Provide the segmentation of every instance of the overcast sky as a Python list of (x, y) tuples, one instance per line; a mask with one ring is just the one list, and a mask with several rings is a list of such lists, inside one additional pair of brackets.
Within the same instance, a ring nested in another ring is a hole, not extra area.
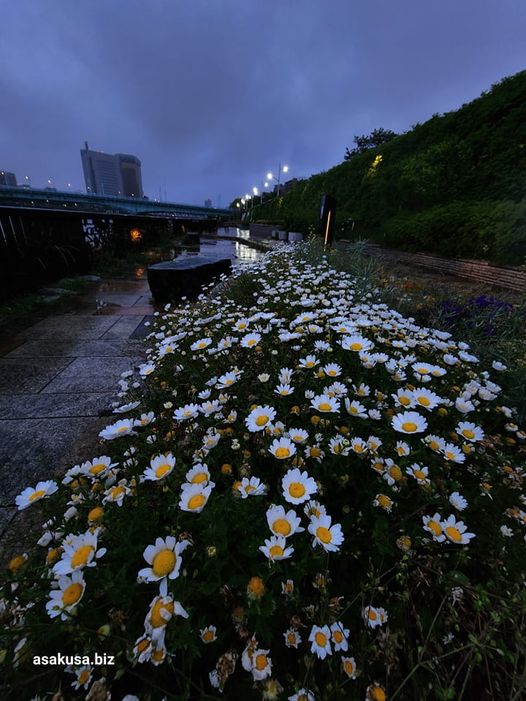
[(135, 154), (141, 160), (145, 194), (158, 198), (160, 186), (170, 201), (202, 204), (207, 197), (224, 206), (254, 186), (260, 187), (268, 170), (276, 172), (279, 162), (289, 164), (289, 176), (305, 176), (327, 169), (341, 161), (354, 136), (381, 126), (401, 132), (439, 112), (456, 109), (502, 78), (526, 67), (526, 0), (23, 0), (0, 0), (0, 168), (15, 172), (20, 183), (29, 174), (34, 187), (45, 187), (48, 177), (57, 189), (85, 189), (79, 152), (86, 139), (92, 149)]

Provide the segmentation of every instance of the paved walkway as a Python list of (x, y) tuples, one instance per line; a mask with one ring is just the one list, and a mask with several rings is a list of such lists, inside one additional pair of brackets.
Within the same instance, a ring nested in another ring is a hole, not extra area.
[(84, 293), (73, 298), (67, 305), (67, 311), (41, 319), (13, 337), (1, 339), (0, 384), (0, 540), (17, 513), (13, 506), (15, 497), (24, 487), (60, 474), (80, 459), (89, 459), (97, 449), (99, 430), (109, 422), (110, 405), (115, 399), (121, 373), (131, 368), (142, 360), (143, 344), (140, 339), (147, 330), (143, 325), (146, 316), (153, 314), (147, 280), (105, 280), (90, 284)]

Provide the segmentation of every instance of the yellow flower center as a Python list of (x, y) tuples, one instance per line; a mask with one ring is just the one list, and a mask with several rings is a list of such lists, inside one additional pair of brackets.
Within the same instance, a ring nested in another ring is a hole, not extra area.
[(110, 495), (113, 500), (117, 500), (124, 492), (125, 491), (124, 487), (120, 486), (116, 486), (111, 489), (110, 494)]
[(305, 488), (303, 484), (299, 482), (294, 482), (289, 485), (289, 494), (294, 498), (300, 498), (304, 496), (306, 492)]
[(207, 473), (203, 472), (199, 472), (194, 475), (191, 480), (191, 483), (198, 484), (205, 482), (209, 479)]
[(323, 402), (319, 404), (318, 409), (319, 411), (326, 412), (330, 412), (331, 410), (331, 404), (330, 404), (327, 402)]
[(285, 518), (280, 518), (273, 522), (272, 530), (280, 535), (287, 536), (291, 533), (291, 528), (290, 524)]
[(417, 424), (413, 422), (408, 421), (403, 423), (401, 427), (405, 431), (409, 433), (415, 432), (418, 428)]
[(174, 610), (174, 606), (173, 601), (169, 601), (164, 603), (160, 598), (155, 603), (153, 607), (151, 612), (150, 619), (152, 627), (156, 628), (164, 626), (167, 624), (167, 620), (164, 619), (161, 615), (161, 611), (166, 611), (169, 615), (170, 618), (173, 614)]
[(207, 345), (206, 342), (200, 342), (197, 347), (199, 349), (204, 349), (206, 346)]
[(445, 530), (446, 533), (450, 539), (456, 542), (460, 542), (462, 540), (462, 536), (458, 529), (457, 528), (452, 526), (448, 526)]
[(247, 341), (247, 345), (251, 347), (255, 345), (256, 345), (257, 341), (255, 339), (251, 339)]
[(154, 650), (152, 654), (152, 659), (157, 662), (161, 662), (164, 659), (165, 655), (165, 651), (162, 647), (158, 649)]
[(196, 494), (190, 498), (187, 505), (190, 510), (194, 510), (198, 509), (204, 505), (206, 501), (206, 497), (202, 494)]
[(377, 614), (375, 610), (371, 608), (370, 608), (368, 612), (368, 616), (369, 620), (373, 621), (377, 620)]
[(31, 494), (28, 501), (32, 502), (41, 498), (46, 494), (45, 490), (37, 490)]
[(280, 546), (276, 544), (276, 545), (271, 546), (269, 550), (269, 554), (273, 557), (279, 557), (283, 555), (284, 551), (284, 549)]
[(354, 672), (354, 666), (351, 661), (348, 658), (344, 663), (344, 670), (350, 677)]
[(127, 432), (128, 432), (129, 428), (128, 426), (122, 426), (117, 429), (117, 433), (121, 434)]
[(388, 496), (384, 495), (379, 495), (378, 500), (379, 505), (383, 508), (386, 509), (391, 505), (391, 500)]
[(361, 342), (355, 342), (350, 345), (350, 349), (354, 351), (358, 351), (362, 349), (363, 345)]
[(287, 642), (291, 645), (296, 645), (296, 634), (293, 632), (287, 634)]
[(255, 576), (250, 579), (247, 588), (251, 595), (257, 597), (262, 596), (265, 590), (265, 586), (263, 580), (259, 577)]
[(341, 631), (337, 630), (333, 632), (333, 638), (336, 643), (341, 643), (343, 639), (343, 635)]
[(419, 396), (421, 397), (417, 397), (417, 401), (420, 405), (425, 406), (429, 406), (431, 402), (430, 401), (428, 398), (424, 396)]
[(207, 630), (203, 633), (202, 638), (202, 639), (205, 643), (212, 642), (214, 639), (214, 632), (211, 630)]
[(269, 420), (269, 416), (267, 415), (262, 414), (257, 417), (255, 421), (256, 425), (259, 427), (265, 426), (268, 422)]
[(90, 675), (90, 671), (88, 668), (87, 670), (83, 670), (78, 676), (78, 681), (80, 685), (84, 685), (87, 681)]
[(429, 447), (433, 450), (436, 451), (439, 449), (439, 445), (437, 441), (433, 440), (432, 439), (429, 443)]
[(473, 430), (464, 428), (466, 429), (463, 429), (462, 434), (465, 438), (469, 439), (473, 439), (475, 436), (475, 434)]
[(310, 456), (313, 458), (317, 458), (321, 456), (321, 450), (317, 447), (314, 447), (310, 448)]
[(280, 447), (276, 449), (275, 453), (275, 457), (282, 459), (289, 457), (290, 453), (290, 452), (289, 448), (284, 447)]
[(325, 647), (327, 643), (327, 636), (323, 633), (318, 631), (315, 635), (315, 640), (318, 646), (321, 647)]
[(80, 583), (74, 582), (67, 587), (63, 592), (62, 599), (64, 606), (71, 606), (79, 600), (82, 595), (83, 591), (83, 587)]
[(75, 569), (86, 565), (90, 557), (94, 550), (93, 545), (83, 545), (76, 550), (71, 559), (71, 566)]
[(432, 520), (430, 520), (427, 525), (433, 533), (433, 534), (438, 535), (437, 536), (442, 534), (442, 528), (440, 524), (436, 521)]
[(371, 697), (373, 701), (386, 701), (387, 697), (383, 689), (379, 687), (376, 687), (372, 689), (371, 693)]
[(399, 467), (398, 466), (394, 466), (389, 469), (389, 473), (392, 478), (396, 481), (398, 481), (402, 479), (402, 473)]
[(310, 368), (314, 367), (315, 363), (312, 361), (306, 361), (305, 363), (305, 367), (310, 369)]
[(426, 478), (426, 476), (424, 472), (420, 470), (413, 470), (413, 473), (415, 477), (419, 480), (425, 480)]
[(330, 543), (332, 539), (332, 535), (329, 529), (325, 527), (321, 526), (316, 529), (316, 535), (319, 540), (324, 543)]
[(255, 666), (258, 671), (262, 671), (266, 667), (268, 663), (266, 655), (261, 653), (256, 655), (255, 660)]
[(399, 399), (400, 404), (405, 405), (403, 406), (408, 406), (411, 402), (410, 398), (406, 396), (400, 396)]
[(148, 639), (144, 638), (144, 639), (140, 640), (136, 647), (139, 654), (143, 653), (149, 646), (150, 645), (150, 641)]
[(155, 474), (157, 478), (161, 478), (165, 476), (171, 469), (171, 465), (167, 464), (162, 464), (156, 469)]
[(176, 563), (176, 556), (175, 552), (169, 549), (163, 549), (155, 555), (152, 564), (152, 569), (155, 575), (159, 577), (163, 577), (173, 571)]
[(96, 475), (100, 474), (107, 466), (102, 463), (93, 464), (89, 471), (91, 474)]

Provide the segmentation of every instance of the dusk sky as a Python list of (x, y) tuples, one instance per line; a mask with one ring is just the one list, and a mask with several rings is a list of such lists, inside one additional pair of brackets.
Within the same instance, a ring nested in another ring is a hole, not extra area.
[(225, 207), (236, 196), (261, 186), (268, 170), (276, 171), (280, 161), (290, 166), (289, 177), (305, 177), (342, 162), (346, 146), (352, 146), (353, 136), (382, 126), (400, 133), (436, 114), (458, 108), (504, 77), (526, 68), (526, 4), (525, 0), (207, 0), (0, 0), (0, 169), (16, 172), (19, 183), (29, 174), (33, 187), (44, 187), (50, 178), (54, 187), (85, 190), (79, 153), (86, 139), (93, 150), (130, 153), (140, 157), (145, 194), (156, 199), (165, 189), (169, 201), (202, 204), (207, 197)]

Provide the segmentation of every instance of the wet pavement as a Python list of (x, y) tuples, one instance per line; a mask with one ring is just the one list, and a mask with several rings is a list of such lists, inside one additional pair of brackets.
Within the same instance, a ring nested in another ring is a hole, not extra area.
[(141, 362), (144, 356), (144, 342), (133, 335), (140, 326), (140, 337), (144, 337), (148, 331), (143, 322), (154, 313), (146, 278), (132, 280), (104, 280), (89, 284), (82, 293), (68, 300), (65, 311), (40, 320), (6, 340), (3, 345), (10, 349), (0, 360), (0, 537), (16, 515), (14, 498), (24, 487), (61, 474), (75, 462), (93, 457), (93, 452), (98, 450), (98, 433), (110, 420), (111, 402), (115, 400), (121, 374)]
[[(9, 525), (24, 517), (14, 507), (15, 496), (25, 487), (60, 475), (76, 462), (94, 457), (102, 450), (97, 433), (111, 421), (111, 403), (115, 401), (121, 374), (143, 361), (145, 347), (143, 339), (149, 331), (145, 323), (151, 319), (156, 309), (150, 296), (145, 267), (137, 266), (127, 279), (105, 279), (89, 282), (81, 294), (66, 297), (58, 312), (29, 323), (24, 329), (0, 339), (0, 539), (4, 536)], [(254, 261), (261, 253), (235, 240), (207, 239), (201, 246), (201, 251), (223, 257), (229, 256), (241, 263)], [(229, 230), (237, 239), (236, 230)]]

